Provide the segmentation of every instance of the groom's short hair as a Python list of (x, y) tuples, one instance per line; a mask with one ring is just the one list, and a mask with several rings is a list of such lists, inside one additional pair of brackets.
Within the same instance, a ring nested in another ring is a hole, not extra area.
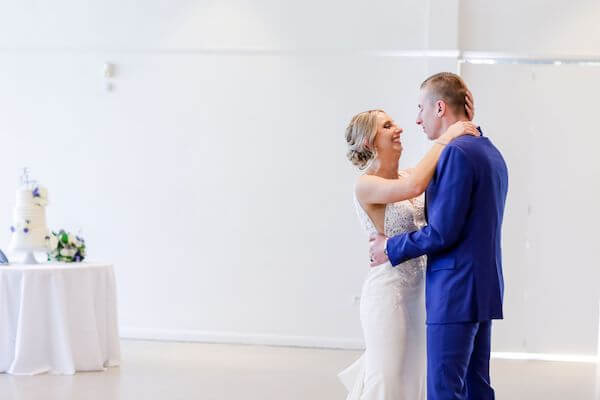
[(465, 99), (467, 91), (467, 86), (461, 77), (453, 73), (447, 72), (440, 72), (429, 77), (421, 84), (420, 88), (428, 90), (432, 101), (443, 100), (456, 114), (461, 115), (466, 114), (465, 109)]

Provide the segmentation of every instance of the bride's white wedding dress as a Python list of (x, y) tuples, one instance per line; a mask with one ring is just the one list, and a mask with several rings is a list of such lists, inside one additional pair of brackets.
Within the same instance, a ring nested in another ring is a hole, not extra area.
[[(337, 375), (349, 391), (348, 400), (423, 400), (426, 395), (426, 341), (424, 287), (425, 258), (420, 257), (393, 267), (389, 262), (370, 268), (362, 288), (360, 304), (360, 316), (364, 337), (366, 350), (359, 359)], [(413, 199), (386, 205), (384, 229), (386, 236), (390, 237), (400, 233), (419, 229), (425, 224), (423, 196)], [(376, 228), (355, 197), (355, 204), (359, 218), (368, 234), (377, 233)]]

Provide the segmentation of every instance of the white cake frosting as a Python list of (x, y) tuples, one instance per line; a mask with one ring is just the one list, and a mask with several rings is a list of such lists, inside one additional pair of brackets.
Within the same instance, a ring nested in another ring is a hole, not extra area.
[(49, 230), (47, 226), (46, 219), (45, 207), (48, 203), (48, 199), (47, 190), (41, 186), (37, 185), (31, 187), (25, 186), (18, 189), (16, 195), (16, 204), (13, 214), (13, 224), (10, 229), (12, 233), (10, 247), (10, 251), (46, 250), (49, 236)]

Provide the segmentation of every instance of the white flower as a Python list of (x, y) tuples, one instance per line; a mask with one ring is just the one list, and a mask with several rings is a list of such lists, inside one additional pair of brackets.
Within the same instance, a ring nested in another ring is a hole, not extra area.
[(60, 250), (60, 255), (67, 257), (73, 257), (76, 253), (76, 249), (64, 248)]
[(72, 234), (69, 233), (68, 236), (69, 244), (77, 248), (81, 247), (84, 244), (79, 240), (78, 240), (76, 236)]

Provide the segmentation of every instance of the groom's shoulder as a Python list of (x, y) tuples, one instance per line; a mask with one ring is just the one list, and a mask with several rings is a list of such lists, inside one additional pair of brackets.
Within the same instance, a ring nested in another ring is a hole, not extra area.
[(474, 165), (479, 153), (482, 152), (481, 143), (476, 142), (481, 139), (471, 136), (466, 136), (466, 135), (455, 139), (447, 145), (440, 158), (449, 159), (462, 160), (462, 163), (467, 164)]
[(498, 167), (502, 164), (506, 165), (503, 156), (489, 138), (485, 137), (462, 136), (449, 143), (446, 150), (454, 149), (455, 154), (460, 158), (467, 160), (472, 168), (478, 169), (484, 165), (494, 165)]
[(448, 143), (445, 150), (447, 152), (461, 154), (470, 153), (473, 149), (475, 144), (474, 142), (477, 138), (470, 136), (469, 137), (465, 136), (460, 137), (455, 139)]
[(453, 146), (461, 148), (467, 148), (478, 145), (481, 138), (470, 135), (464, 135), (457, 138), (456, 138), (449, 143), (449, 146)]
[(459, 151), (467, 156), (471, 154), (476, 154), (482, 152), (489, 143), (489, 140), (486, 138), (475, 137), (466, 135), (455, 139), (447, 145), (449, 149), (453, 148), (458, 151)]

